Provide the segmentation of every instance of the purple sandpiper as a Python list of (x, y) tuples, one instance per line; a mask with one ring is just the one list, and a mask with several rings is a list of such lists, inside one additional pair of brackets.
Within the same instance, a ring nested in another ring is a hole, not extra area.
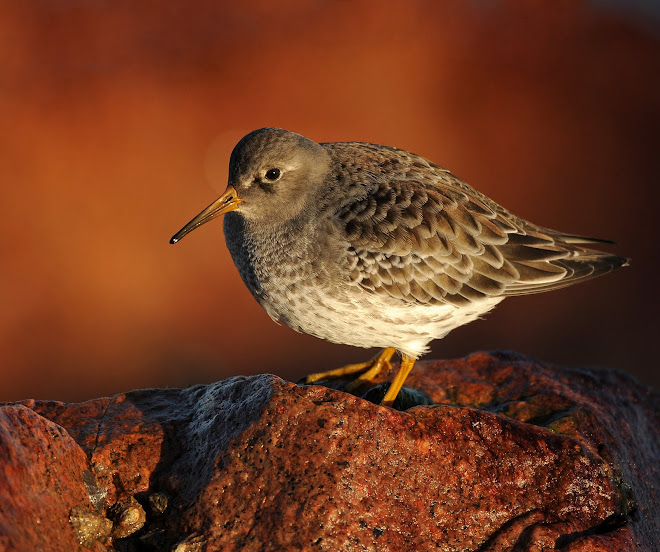
[(404, 150), (368, 143), (319, 143), (283, 129), (263, 128), (243, 137), (231, 153), (227, 190), (170, 239), (173, 244), (198, 227), (224, 213), (224, 236), (233, 260), (246, 286), (272, 319), (298, 331), (337, 343), (384, 349), (380, 355), (369, 361), (306, 377), (307, 384), (324, 378), (356, 374), (355, 384), (366, 383), (387, 367), (396, 350), (401, 354), (401, 365), (381, 404), (391, 406), (416, 359), (427, 351), (430, 342), (487, 313), (506, 297), (547, 291), (582, 282), (627, 264), (627, 259), (590, 248), (594, 244), (612, 242), (560, 232), (535, 225), (514, 215), (437, 164)]

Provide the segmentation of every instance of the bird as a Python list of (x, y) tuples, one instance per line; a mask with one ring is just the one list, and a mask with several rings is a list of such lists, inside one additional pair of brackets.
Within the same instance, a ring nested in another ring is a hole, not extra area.
[(261, 128), (244, 136), (231, 151), (226, 191), (171, 238), (173, 244), (212, 219), (224, 215), (223, 227), (226, 244), (243, 282), (272, 319), (295, 330), (332, 342), (366, 348), (378, 347), (383, 351), (371, 360), (308, 376), (305, 383), (354, 374), (353, 388), (371, 381), (383, 370), (392, 371), (390, 360), (397, 351), (401, 357), (399, 368), (380, 404), (387, 407), (393, 404), (416, 360), (429, 350), (429, 342), (445, 337), (451, 330), (482, 317), (505, 298), (559, 289), (590, 279), (628, 264), (628, 259), (592, 248), (596, 245), (614, 242), (555, 231), (519, 218), (436, 163), (402, 149), (364, 142), (338, 142), (318, 143), (299, 134), (279, 128)]

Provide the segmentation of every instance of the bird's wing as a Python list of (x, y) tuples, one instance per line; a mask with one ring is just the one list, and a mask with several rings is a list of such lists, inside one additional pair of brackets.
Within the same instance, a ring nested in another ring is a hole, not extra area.
[(427, 163), (425, 170), (399, 172), (387, 178), (372, 173), (369, 185), (337, 212), (337, 221), (348, 243), (348, 263), (351, 281), (365, 289), (408, 302), (427, 304), (449, 303), (459, 305), (482, 298), (527, 294), (564, 287), (609, 271), (626, 263), (626, 259), (586, 248), (580, 245), (603, 241), (565, 234), (538, 227), (513, 215), (442, 168), (415, 156), (415, 163)]

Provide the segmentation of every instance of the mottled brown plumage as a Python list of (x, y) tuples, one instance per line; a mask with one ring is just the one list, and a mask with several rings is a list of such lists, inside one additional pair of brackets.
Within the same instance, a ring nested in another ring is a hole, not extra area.
[[(505, 297), (558, 289), (602, 274), (627, 263), (625, 258), (591, 249), (592, 245), (605, 241), (545, 229), (515, 216), (438, 165), (403, 150), (366, 143), (317, 143), (282, 129), (261, 129), (245, 136), (231, 154), (228, 189), (222, 197), (197, 216), (172, 239), (173, 243), (211, 218), (225, 212), (225, 238), (235, 264), (248, 288), (272, 318), (300, 331), (335, 342), (367, 347), (396, 348), (403, 354), (407, 370), (433, 339), (441, 338), (452, 329), (480, 317)], [(406, 374), (398, 378), (384, 402), (390, 405)], [(380, 359), (383, 367), (389, 363), (390, 352)]]
[(323, 144), (337, 161), (342, 184), (362, 186), (367, 193), (344, 206), (337, 214), (347, 240), (352, 246), (350, 252), (351, 280), (372, 291), (408, 301), (426, 304), (452, 303), (458, 305), (484, 297), (510, 296), (557, 289), (606, 272), (624, 264), (624, 258), (582, 247), (605, 241), (567, 234), (543, 228), (515, 216), (438, 165), (402, 150), (362, 143)]

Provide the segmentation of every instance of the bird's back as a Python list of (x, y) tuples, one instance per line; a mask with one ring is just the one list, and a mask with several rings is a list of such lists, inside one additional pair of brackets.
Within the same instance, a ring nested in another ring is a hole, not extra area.
[(607, 241), (568, 234), (541, 227), (514, 215), (437, 164), (403, 150), (371, 144), (351, 142), (323, 144), (335, 161), (336, 180), (342, 188), (342, 202), (336, 213), (336, 221), (350, 246), (347, 253), (354, 283), (374, 293), (388, 295), (404, 301), (427, 304), (448, 303), (462, 305), (487, 298), (528, 294), (560, 288), (592, 278), (626, 264), (628, 259), (594, 249), (593, 245)]

